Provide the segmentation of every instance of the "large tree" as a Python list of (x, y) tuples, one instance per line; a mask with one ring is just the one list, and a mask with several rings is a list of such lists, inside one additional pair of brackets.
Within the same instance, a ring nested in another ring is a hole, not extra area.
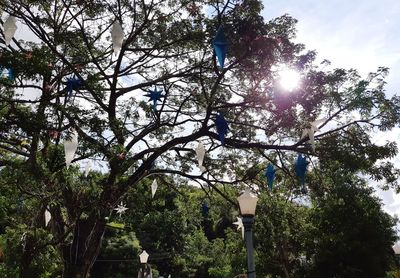
[[(29, 229), (41, 229), (44, 211), (48, 209), (52, 215), (50, 244), (58, 247), (63, 261), (65, 277), (87, 277), (99, 251), (106, 223), (106, 219), (128, 190), (150, 176), (161, 178), (165, 174), (173, 175), (175, 184), (180, 184), (179, 176), (224, 194), (216, 185), (252, 184), (258, 172), (256, 165), (268, 159), (281, 170), (286, 184), (299, 189), (292, 166), (294, 153), (307, 154), (316, 163), (334, 160), (348, 171), (359, 171), (397, 187), (396, 172), (390, 163), (380, 161), (394, 156), (398, 152), (394, 143), (377, 146), (369, 138), (374, 129), (389, 130), (399, 123), (399, 102), (397, 97), (387, 98), (383, 87), (387, 69), (383, 68), (363, 79), (354, 70), (332, 69), (314, 64), (316, 53), (306, 51), (304, 46), (293, 42), (296, 21), (287, 15), (265, 22), (260, 14), (262, 6), (260, 1), (176, 1), (24, 0), (0, 0), (0, 9), (17, 18), (20, 34), (32, 37), (31, 41), (14, 39), (9, 45), (1, 44), (0, 66), (13, 70), (14, 78), (1, 80), (0, 105), (0, 165), (7, 167), (17, 177), (8, 185), (19, 187), (21, 199), (30, 199), (35, 207), (30, 213)], [(98, 172), (87, 177), (75, 166), (66, 167), (62, 142), (70, 139), (75, 131), (79, 136), (79, 146), (73, 165), (89, 160), (95, 161)], [(229, 46), (225, 66), (221, 67), (211, 44), (218, 29), (224, 33)], [(294, 69), (301, 74), (301, 85), (289, 91), (279, 84), (279, 72), (286, 67)], [(125, 35), (121, 49), (114, 54), (110, 37), (115, 22), (122, 24)], [(301, 138), (303, 128), (316, 129), (308, 123), (321, 118), (325, 119), (320, 125), (324, 130), (315, 136), (316, 150), (308, 142), (314, 131)], [(200, 139), (206, 148), (205, 172), (197, 170), (194, 149)], [(29, 275), (27, 269), (34, 253), (22, 255), (21, 277)], [(227, 138), (223, 140), (226, 127), (223, 116), (229, 126)], [(147, 103), (150, 93), (155, 103)]]

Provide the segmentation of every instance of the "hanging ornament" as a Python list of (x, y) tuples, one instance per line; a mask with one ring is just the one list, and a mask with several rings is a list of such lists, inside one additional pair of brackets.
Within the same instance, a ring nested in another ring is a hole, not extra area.
[(14, 79), (14, 71), (10, 68), (9, 67), (7, 77), (9, 81), (13, 81)]
[(38, 143), (38, 149), (39, 151), (43, 149), (44, 148), (44, 144), (43, 143), (39, 138)]
[(203, 161), (205, 156), (205, 148), (202, 142), (200, 141), (196, 149), (196, 153), (198, 162), (198, 166), (202, 172), (206, 171), (206, 169), (203, 165)]
[(156, 168), (157, 164), (156, 160), (154, 160), (151, 162), (150, 169), (151, 170), (152, 170)]
[(64, 140), (65, 159), (67, 168), (69, 167), (73, 159), (78, 146), (78, 133), (74, 130), (72, 130), (71, 138), (67, 140)]
[(307, 162), (306, 158), (299, 154), (295, 163), (295, 171), (297, 176), (300, 180), (301, 184), (304, 185), (305, 181), (305, 177), (307, 169), (308, 162)]
[(86, 165), (85, 170), (85, 174), (84, 172), (85, 177), (87, 177), (92, 168), (92, 164), (90, 160)]
[(5, 29), (3, 29), (5, 44), (8, 46), (10, 43), (15, 34), (16, 30), (17, 30), (16, 19), (14, 16), (9, 16), (4, 23), (3, 28)]
[(237, 230), (241, 229), (242, 237), (244, 240), (244, 227), (243, 222), (241, 217), (237, 217), (237, 221), (232, 224), (237, 225)]
[(113, 50), (115, 55), (117, 55), (120, 51), (122, 47), (124, 35), (123, 29), (121, 23), (118, 21), (120, 20), (115, 20), (112, 26), (111, 35), (113, 46)]
[(271, 163), (268, 163), (268, 165), (265, 171), (265, 174), (264, 174), (267, 179), (269, 189), (272, 190), (273, 183), (275, 178), (275, 173), (276, 171), (274, 167)]
[(223, 26), (222, 25), (218, 28), (217, 33), (213, 41), (213, 45), (214, 51), (217, 57), (220, 67), (222, 68), (224, 67), (224, 63), (227, 51), (228, 51), (228, 43), (225, 35), (224, 32)]
[(202, 211), (203, 217), (208, 217), (209, 211), (209, 204), (208, 206), (207, 202), (204, 201), (202, 204)]
[(222, 113), (218, 113), (215, 120), (216, 128), (220, 140), (222, 145), (224, 145), (225, 136), (227, 135), (229, 129), (228, 124), (224, 117)]
[(67, 97), (69, 100), (72, 96), (72, 92), (75, 90), (78, 90), (81, 86), (82, 85), (81, 80), (75, 77), (71, 78), (67, 78), (66, 84), (67, 92), (68, 92)]
[(125, 213), (126, 210), (128, 210), (127, 206), (126, 208), (125, 206), (122, 201), (114, 210), (117, 212), (117, 215), (118, 213), (120, 218), (122, 214)]
[(326, 121), (326, 119), (321, 119), (311, 122), (310, 123), (310, 128), (304, 129), (302, 133), (302, 137), (300, 138), (306, 138), (308, 135), (309, 140), (308, 141), (310, 144), (313, 151), (314, 153), (315, 151), (315, 146), (314, 133), (318, 131), (320, 131), (319, 130), (318, 126)]
[(318, 126), (327, 121), (327, 119), (323, 118), (325, 119), (314, 120), (316, 121), (310, 122), (311, 129), (315, 132), (319, 131), (320, 130)]
[(50, 222), (51, 218), (51, 214), (46, 208), (45, 213), (45, 227), (47, 227), (49, 222)]
[(153, 183), (151, 185), (151, 190), (152, 198), (154, 198), (156, 192), (158, 187), (158, 184), (156, 179), (154, 179)]
[(145, 95), (145, 96), (149, 97), (149, 101), (153, 101), (153, 109), (155, 113), (157, 111), (156, 107), (157, 105), (157, 101), (161, 101), (161, 98), (165, 97), (161, 94), (164, 91), (162, 90), (158, 91), (156, 87), (155, 88), (154, 90), (150, 90), (150, 93)]
[(10, 68), (0, 68), (1, 78), (4, 79), (8, 79), (9, 81), (13, 81), (14, 77), (14, 73), (12, 69)]

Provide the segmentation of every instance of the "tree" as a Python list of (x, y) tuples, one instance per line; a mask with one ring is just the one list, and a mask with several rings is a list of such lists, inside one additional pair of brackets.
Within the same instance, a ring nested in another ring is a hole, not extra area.
[[(330, 172), (329, 168), (316, 171), (310, 175), (310, 187), (309, 198), (305, 200), (295, 194), (291, 194), (282, 187), (275, 190), (274, 194), (261, 194), (261, 198), (258, 204), (256, 223), (256, 250), (258, 257), (264, 259), (258, 261), (257, 273), (263, 275), (271, 275), (275, 277), (385, 277), (387, 271), (391, 268), (393, 261), (393, 254), (392, 247), (398, 238), (396, 232), (397, 219), (390, 216), (383, 210), (381, 201), (374, 194), (374, 190), (368, 186), (366, 181), (355, 175), (338, 176), (336, 172)], [(314, 173), (324, 173), (322, 179)]]
[(355, 277), (386, 277), (386, 273), (390, 268), (394, 258), (392, 248), (397, 238), (394, 227), (398, 221), (382, 210), (382, 205), (380, 200), (373, 196), (373, 190), (366, 186), (365, 182), (355, 177), (346, 179), (341, 179), (331, 188), (326, 195), (315, 199), (315, 205), (310, 215), (310, 219), (315, 229), (313, 233), (315, 239), (313, 256), (314, 268), (311, 272), (310, 277)]
[[(10, 45), (1, 44), (0, 66), (13, 70), (15, 79), (1, 79), (0, 110), (0, 165), (26, 179), (14, 179), (22, 197), (33, 201), (36, 209), (30, 212), (29, 230), (43, 229), (43, 215), (46, 208), (52, 213), (50, 245), (57, 247), (62, 257), (65, 277), (87, 277), (99, 252), (108, 216), (128, 190), (151, 176), (159, 178), (170, 174), (177, 185), (184, 178), (223, 194), (216, 185), (252, 184), (258, 172), (256, 165), (267, 159), (278, 165), (294, 189), (299, 187), (291, 169), (294, 151), (321, 159), (321, 163), (334, 157), (337, 161), (380, 180), (386, 180), (387, 185), (397, 186), (396, 169), (389, 163), (379, 163), (384, 159), (392, 157), (397, 153), (396, 145), (390, 142), (378, 147), (369, 139), (372, 129), (389, 130), (399, 123), (399, 97), (387, 98), (383, 87), (387, 69), (383, 68), (363, 79), (354, 70), (324, 69), (314, 64), (316, 53), (306, 51), (303, 45), (293, 43), (296, 20), (287, 15), (265, 22), (261, 15), (261, 1), (176, 1), (24, 0), (0, 0), (0, 8), (18, 19), (19, 27), (33, 34), (33, 41), (13, 40)], [(79, 136), (79, 146), (73, 165), (89, 159), (97, 162), (98, 171), (86, 177), (77, 166), (66, 167), (62, 142), (71, 137), (75, 131)], [(295, 69), (301, 74), (301, 86), (288, 93), (279, 84), (279, 69), (285, 66)], [(310, 128), (309, 122), (321, 118), (327, 119), (320, 125), (327, 127), (335, 122), (340, 124), (314, 136), (318, 146), (316, 151), (307, 143), (309, 138), (300, 136), (304, 128)], [(225, 65), (221, 67), (211, 46), (217, 29), (225, 33), (229, 48)], [(113, 53), (109, 35), (114, 21), (121, 23), (125, 34), (120, 52)], [(194, 149), (197, 140), (203, 141), (207, 149), (206, 172), (200, 173), (195, 166)], [(149, 104), (145, 95), (150, 96), (153, 103)], [(28, 275), (22, 271), (21, 277)]]
[(270, 195), (263, 194), (258, 204), (255, 232), (256, 244), (256, 250), (258, 257), (263, 259), (258, 260), (256, 269), (259, 274), (272, 275), (275, 277), (302, 277), (301, 271), (304, 271), (303, 261), (306, 253), (308, 240), (313, 239), (309, 231), (311, 224), (308, 218), (310, 208), (300, 202), (287, 197), (286, 193), (279, 192), (278, 194)]

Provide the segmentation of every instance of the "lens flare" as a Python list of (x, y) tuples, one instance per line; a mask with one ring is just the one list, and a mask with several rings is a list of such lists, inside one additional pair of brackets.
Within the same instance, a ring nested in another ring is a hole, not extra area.
[(299, 86), (300, 80), (300, 75), (297, 71), (292, 69), (286, 68), (287, 69), (282, 69), (279, 73), (280, 80), (279, 81), (279, 82), (283, 89), (288, 91), (292, 91)]

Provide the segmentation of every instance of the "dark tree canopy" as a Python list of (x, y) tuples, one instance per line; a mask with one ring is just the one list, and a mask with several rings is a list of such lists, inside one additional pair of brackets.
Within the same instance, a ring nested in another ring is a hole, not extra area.
[(318, 198), (314, 210), (311, 214), (311, 221), (315, 229), (315, 252), (314, 256), (315, 266), (313, 277), (336, 277), (386, 277), (386, 273), (392, 261), (392, 244), (397, 239), (392, 227), (396, 224), (395, 220), (382, 210), (380, 200), (373, 196), (373, 191), (366, 186), (364, 182), (354, 178), (335, 185), (326, 196)]

